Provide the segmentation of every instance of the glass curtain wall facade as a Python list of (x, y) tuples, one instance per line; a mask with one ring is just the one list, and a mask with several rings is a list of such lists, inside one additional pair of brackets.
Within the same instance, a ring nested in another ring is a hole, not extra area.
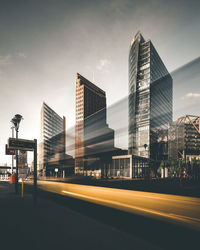
[(85, 141), (86, 139), (86, 128), (88, 121), (89, 116), (91, 121), (91, 116), (101, 110), (105, 110), (102, 112), (103, 116), (102, 119), (106, 121), (106, 95), (104, 91), (99, 88), (91, 82), (82, 76), (77, 72), (76, 79), (76, 114), (75, 137), (75, 174), (82, 174), (84, 170), (84, 157), (86, 153)]
[(113, 156), (112, 159), (112, 163), (109, 169), (108, 170), (108, 177), (119, 178), (130, 178), (128, 179), (137, 178), (143, 178), (148, 175), (149, 172), (148, 169), (149, 162), (147, 158), (145, 158), (133, 155), (124, 155), (122, 156)]
[(185, 135), (185, 125), (183, 124), (178, 124), (178, 126), (176, 122), (170, 122), (169, 124), (168, 133), (169, 143), (168, 147), (169, 155), (168, 153), (169, 159), (175, 159), (182, 158), (180, 152), (182, 153), (185, 147), (185, 139), (184, 141)]
[[(40, 117), (40, 136), (38, 157), (39, 163), (39, 171), (42, 175), (46, 175), (46, 174), (48, 163), (54, 152), (54, 156), (56, 153), (65, 152), (65, 117), (62, 118), (44, 102), (42, 106)], [(59, 136), (59, 140), (55, 140), (55, 138), (58, 138)], [(56, 144), (55, 141), (57, 142)]]
[(123, 156), (113, 156), (112, 159), (112, 164), (109, 170), (108, 171), (108, 175), (109, 177), (122, 178), (128, 178), (132, 179), (132, 156), (130, 155), (125, 155)]
[[(132, 154), (157, 160), (158, 156), (157, 153), (160, 141), (163, 140), (167, 141), (167, 134), (168, 122), (172, 120), (172, 79), (165, 66), (150, 40), (145, 41), (140, 32), (138, 32), (131, 43), (129, 55), (129, 154)], [(163, 137), (163, 129), (166, 135)]]

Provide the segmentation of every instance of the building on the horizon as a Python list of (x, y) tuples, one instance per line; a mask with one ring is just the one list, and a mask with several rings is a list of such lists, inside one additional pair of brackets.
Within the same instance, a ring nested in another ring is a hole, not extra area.
[(150, 40), (145, 40), (139, 31), (135, 36), (131, 43), (129, 54), (129, 131), (128, 148), (129, 154), (156, 160), (167, 156), (167, 144), (168, 122), (172, 121), (172, 89), (173, 81), (171, 76)]
[(114, 150), (114, 131), (108, 127), (106, 120), (106, 114), (107, 110), (106, 105), (106, 93), (101, 89), (78, 73), (76, 75), (76, 113), (75, 136), (75, 174), (83, 174), (85, 170), (93, 168), (97, 168), (97, 161), (100, 161), (98, 156), (110, 151)]
[(40, 174), (45, 176), (50, 174), (48, 169), (49, 165), (53, 158), (57, 159), (57, 166), (58, 164), (61, 156), (62, 158), (65, 153), (65, 126), (66, 121), (65, 120), (65, 116), (61, 117), (52, 109), (44, 102), (43, 103), (40, 115), (40, 136), (38, 148), (38, 155), (39, 161), (38, 159), (39, 164), (38, 168)]
[(168, 134), (169, 140), (169, 159), (183, 159), (187, 161), (191, 162), (192, 159), (200, 159), (200, 116), (192, 115), (185, 115), (175, 120), (177, 121), (171, 122), (169, 124), (169, 136)]

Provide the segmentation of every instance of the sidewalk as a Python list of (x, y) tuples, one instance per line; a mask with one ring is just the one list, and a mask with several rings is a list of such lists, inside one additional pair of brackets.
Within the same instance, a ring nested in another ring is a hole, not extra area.
[(38, 202), (37, 207), (33, 207), (33, 200), (32, 195), (25, 192), (23, 201), (20, 196), (17, 197), (8, 183), (0, 182), (0, 242), (2, 250), (13, 249), (37, 249), (50, 250), (48, 249), (91, 250), (107, 250), (146, 249), (158, 249), (145, 242), (142, 240), (111, 227), (79, 213), (71, 210), (54, 202), (44, 198), (38, 198)]

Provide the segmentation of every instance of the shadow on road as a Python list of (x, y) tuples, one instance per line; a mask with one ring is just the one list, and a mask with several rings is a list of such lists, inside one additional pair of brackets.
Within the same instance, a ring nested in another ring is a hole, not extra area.
[(120, 230), (120, 231), (129, 233), (160, 247), (164, 249), (195, 249), (199, 244), (199, 231), (181, 226), (165, 222), (158, 220), (145, 217), (124, 212), (114, 209), (91, 203), (73, 198), (57, 194), (51, 193), (41, 190), (39, 190), (39, 196), (48, 198), (55, 202), (67, 207), (75, 211), (95, 219)]

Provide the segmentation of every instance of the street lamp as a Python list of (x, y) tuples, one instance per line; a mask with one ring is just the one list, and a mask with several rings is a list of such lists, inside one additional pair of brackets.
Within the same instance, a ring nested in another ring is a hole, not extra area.
[[(146, 143), (142, 146), (144, 146), (145, 152), (146, 152), (148, 145)], [(146, 177), (146, 167), (145, 169), (145, 179)], [(148, 155), (148, 152), (147, 153)], [(148, 156), (147, 157), (148, 159)]]
[[(20, 123), (23, 118), (20, 114), (16, 114), (12, 119), (11, 121), (13, 124), (15, 128), (16, 132), (16, 138), (18, 138), (19, 126)], [(18, 192), (18, 150), (16, 150), (16, 176), (15, 189), (17, 195)]]
[(20, 114), (16, 114), (12, 119), (11, 121), (13, 124), (15, 128), (16, 132), (16, 138), (18, 138), (19, 125), (20, 123), (23, 118)]
[[(14, 155), (12, 155), (12, 167), (11, 172), (13, 175), (14, 162)], [(14, 138), (14, 131), (15, 127), (13, 126), (11, 127), (12, 131), (12, 138)]]
[(145, 152), (148, 146), (147, 144), (144, 144)]

